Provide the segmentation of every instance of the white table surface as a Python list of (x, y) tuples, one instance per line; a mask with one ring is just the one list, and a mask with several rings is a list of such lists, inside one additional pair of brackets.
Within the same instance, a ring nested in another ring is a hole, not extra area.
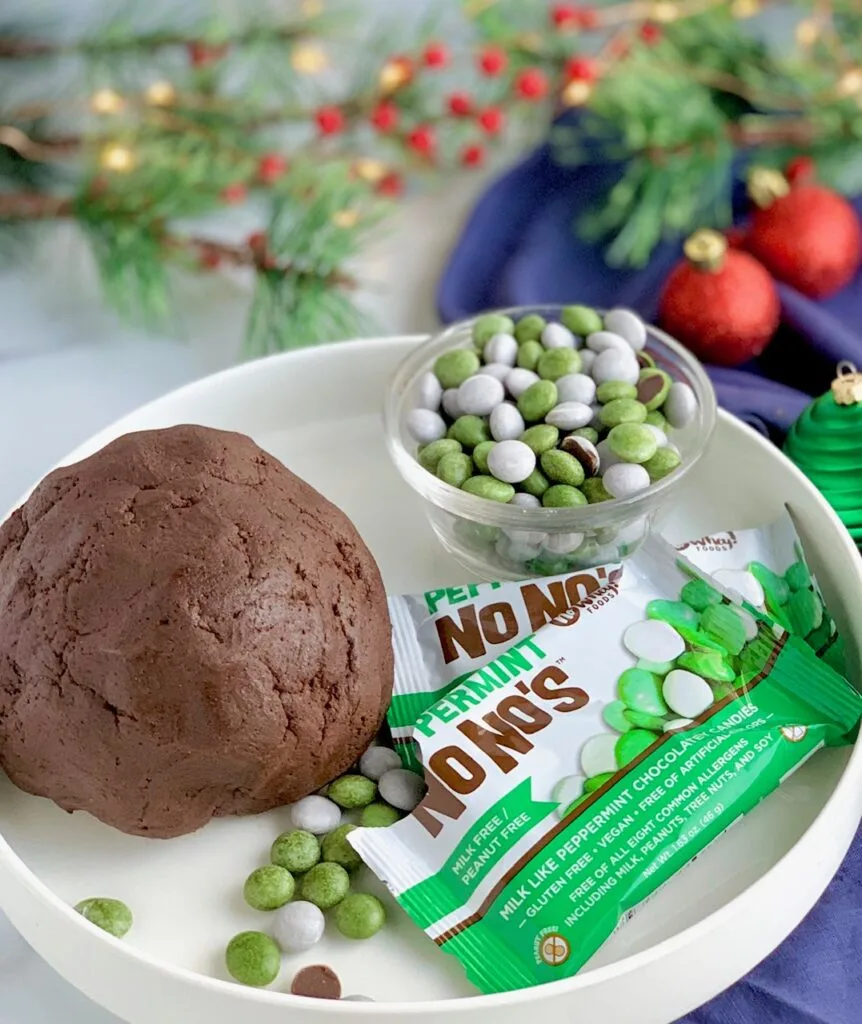
[[(0, 276), (0, 516), (59, 459), (90, 435), (139, 405), (189, 381), (235, 363), (249, 294), (242, 282), (227, 282), (217, 275), (179, 282), (176, 295), (182, 311), (174, 338), (152, 336), (120, 326), (99, 300), (97, 285), (84, 251), (73, 234), (57, 231), (28, 266)], [(407, 201), (388, 230), (363, 257), (358, 276), (368, 283), (365, 302), (376, 318), (381, 333), (401, 334), (431, 330), (437, 325), (433, 292), (439, 272), (464, 216), (487, 177), (478, 175), (461, 179), (436, 194)], [(75, 991), (31, 951), (0, 912), (0, 1024), (118, 1024), (117, 1019)]]

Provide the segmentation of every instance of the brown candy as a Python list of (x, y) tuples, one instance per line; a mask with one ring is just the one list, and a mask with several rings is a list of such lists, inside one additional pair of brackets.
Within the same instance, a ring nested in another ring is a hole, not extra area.
[(338, 1000), (341, 996), (341, 982), (337, 975), (329, 966), (320, 964), (307, 966), (298, 971), (291, 983), (291, 994), (313, 998)]
[(574, 457), (579, 462), (583, 469), (586, 477), (591, 477), (596, 475), (599, 469), (600, 457), (595, 445), (586, 438), (571, 435), (561, 440), (560, 449)]

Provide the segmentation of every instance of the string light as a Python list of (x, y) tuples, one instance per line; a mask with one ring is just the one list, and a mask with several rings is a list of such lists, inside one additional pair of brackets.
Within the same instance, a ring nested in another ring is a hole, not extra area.
[(731, 13), (734, 18), (741, 19), (745, 19), (750, 18), (758, 14), (763, 9), (760, 0), (734, 0), (731, 6)]
[(359, 212), (354, 209), (343, 209), (332, 214), (331, 220), (338, 228), (349, 229), (353, 227), (358, 223), (359, 217)]
[(370, 183), (375, 184), (379, 183), (386, 175), (388, 170), (385, 164), (380, 160), (369, 158), (361, 158), (355, 161), (354, 169), (359, 178)]
[(176, 99), (176, 91), (174, 87), (170, 82), (164, 81), (156, 81), (148, 86), (145, 92), (145, 98), (147, 103), (153, 106), (168, 106), (174, 103)]
[(90, 98), (90, 106), (94, 113), (103, 115), (114, 114), (122, 110), (125, 105), (125, 102), (122, 96), (113, 90), (108, 88), (104, 88), (96, 91)]
[(396, 58), (386, 61), (381, 70), (378, 81), (381, 91), (388, 93), (394, 92), (409, 83), (412, 77), (412, 71), (408, 60)]
[(329, 62), (327, 54), (321, 47), (311, 44), (302, 44), (294, 47), (290, 57), (291, 65), (298, 73), (311, 75), (320, 73), (328, 68)]
[(652, 6), (650, 20), (662, 23), (670, 23), (678, 19), (680, 13), (675, 3), (670, 0), (661, 0)]
[(862, 68), (854, 68), (847, 71), (842, 75), (837, 84), (836, 89), (837, 94), (841, 97), (851, 97), (862, 93)]
[(100, 156), (100, 164), (104, 169), (125, 174), (135, 167), (135, 158), (133, 152), (126, 146), (119, 144), (110, 144), (103, 149)]
[(592, 94), (592, 87), (591, 83), (581, 80), (574, 80), (567, 85), (564, 89), (561, 96), (562, 100), (565, 105), (570, 107), (581, 106), (588, 102)]

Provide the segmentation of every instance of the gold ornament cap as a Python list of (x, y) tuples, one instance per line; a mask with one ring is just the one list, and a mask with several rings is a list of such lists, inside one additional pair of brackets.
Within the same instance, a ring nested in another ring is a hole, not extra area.
[(712, 229), (703, 228), (696, 231), (684, 243), (683, 250), (686, 258), (696, 269), (710, 273), (714, 273), (721, 269), (728, 247), (727, 239), (719, 232)]
[(781, 172), (775, 169), (761, 167), (757, 167), (750, 172), (747, 182), (747, 190), (749, 196), (758, 208), (767, 209), (777, 200), (787, 195), (790, 190), (790, 184)]
[(836, 404), (845, 406), (862, 403), (862, 373), (858, 372), (854, 364), (847, 361), (843, 361), (838, 364), (836, 371), (837, 375), (830, 386)]

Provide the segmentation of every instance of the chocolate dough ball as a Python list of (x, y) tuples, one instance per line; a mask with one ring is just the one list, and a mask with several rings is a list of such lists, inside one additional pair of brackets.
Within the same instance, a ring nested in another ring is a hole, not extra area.
[(339, 775), (358, 758), (375, 735), (390, 698), (393, 667), (389, 616), (378, 567), (348, 518), (246, 436), (191, 425), (124, 435), (88, 459), (51, 473), (0, 529), (0, 763), (17, 787), (53, 800), (67, 811), (84, 810), (126, 833), (169, 838), (200, 828), (213, 816), (256, 813), (297, 800)]

